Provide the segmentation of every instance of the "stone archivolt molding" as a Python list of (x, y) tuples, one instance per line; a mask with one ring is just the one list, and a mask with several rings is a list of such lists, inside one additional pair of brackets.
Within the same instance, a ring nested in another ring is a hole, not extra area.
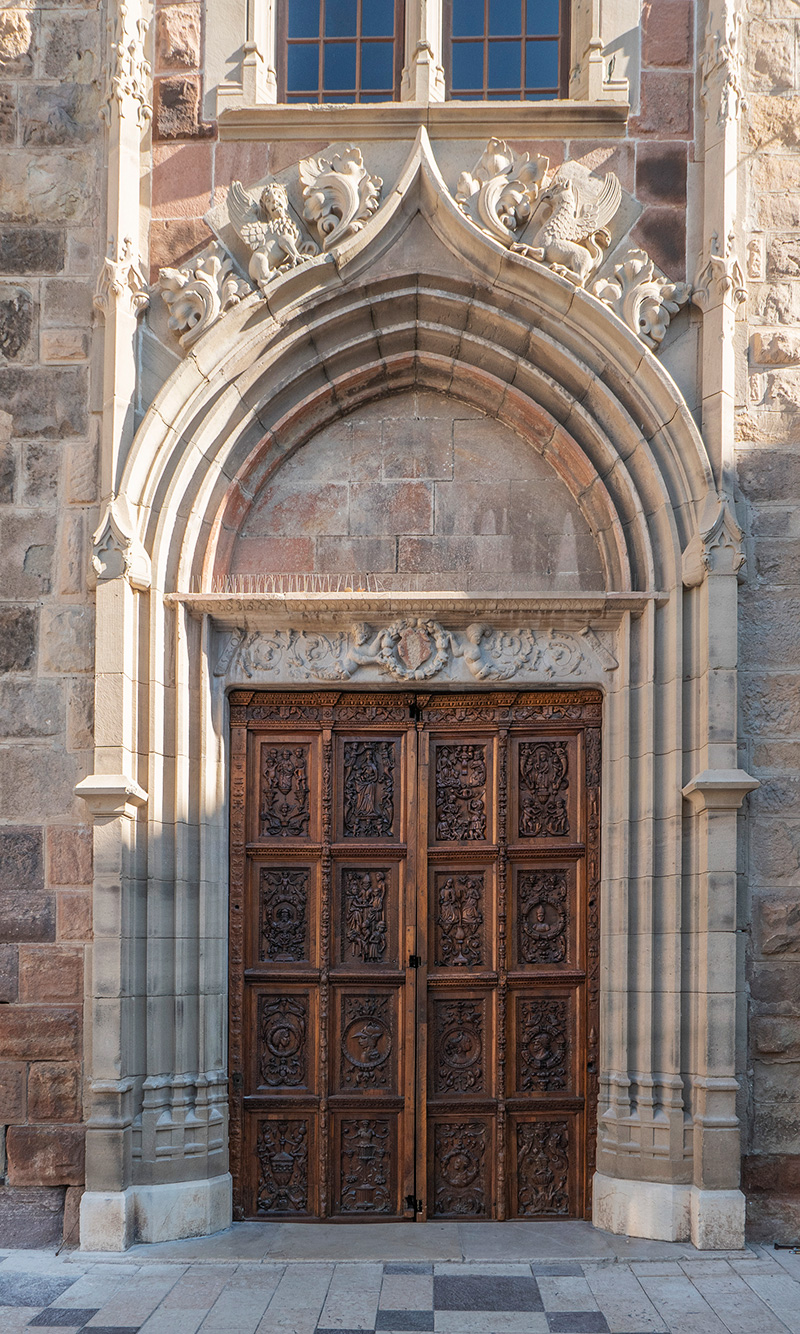
[(150, 85), (151, 67), (145, 56), (144, 45), (148, 26), (145, 19), (123, 0), (119, 0), (116, 12), (109, 19), (108, 26), (111, 54), (111, 61), (107, 91), (102, 113), (106, 121), (110, 124), (112, 104), (116, 101), (120, 117), (126, 116), (130, 105), (140, 127), (144, 128), (152, 117), (152, 106), (150, 100)]
[[(573, 163), (550, 172), (548, 157), (515, 153), (503, 140), (492, 137), (478, 162), (460, 175), (454, 200), (460, 212), (479, 232), (523, 259), (540, 264), (597, 299), (623, 321), (651, 350), (658, 349), (673, 315), (690, 299), (689, 285), (668, 281), (643, 250), (628, 250), (614, 267), (613, 276), (595, 277), (612, 243), (608, 227), (621, 207), (622, 189), (613, 172), (599, 179)], [(227, 195), (227, 218), (249, 255), (248, 274), (263, 297), (268, 295), (274, 282), (304, 264), (325, 262), (379, 212), (388, 216), (389, 209), (380, 210), (382, 179), (369, 173), (358, 147), (337, 144), (326, 153), (300, 161), (297, 168), (303, 203), (302, 218), (293, 212), (288, 185), (276, 180), (250, 190), (234, 180)], [(216, 246), (181, 269), (162, 269), (158, 285), (172, 315), (168, 324), (186, 350), (248, 291), (243, 283), (236, 285), (233, 265)], [(406, 167), (393, 195), (409, 187), (414, 174)], [(444, 195), (450, 195), (434, 163), (430, 178)], [(423, 132), (414, 155), (430, 153)], [(724, 258), (711, 249), (712, 276)]]
[(588, 624), (578, 632), (528, 628), (500, 629), (478, 621), (461, 630), (444, 628), (436, 619), (410, 616), (380, 627), (358, 622), (345, 631), (282, 629), (248, 631), (236, 628), (224, 640), (213, 673), (219, 678), (291, 682), (349, 681), (354, 678), (390, 679), (402, 683), (437, 680), (444, 682), (497, 682), (517, 678), (530, 682), (597, 679), (619, 666), (615, 657)]
[(117, 245), (112, 237), (109, 241), (108, 253), (98, 278), (93, 300), (95, 306), (107, 317), (113, 305), (134, 316), (140, 314), (148, 305), (150, 300), (146, 281), (135, 256), (132, 237), (127, 236)]

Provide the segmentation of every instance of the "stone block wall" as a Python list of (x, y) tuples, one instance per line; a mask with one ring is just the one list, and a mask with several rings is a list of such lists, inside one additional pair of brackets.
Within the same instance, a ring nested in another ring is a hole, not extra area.
[(744, 927), (748, 937), (749, 1041), (749, 1102), (744, 1175), (751, 1236), (796, 1238), (800, 1224), (800, 910), (800, 207), (797, 191), (800, 177), (800, 125), (798, 67), (800, 8), (794, 0), (748, 0), (746, 27), (748, 102), (742, 157), (746, 165), (749, 365), (740, 382), (737, 449), (738, 473), (748, 531), (748, 581), (741, 598), (741, 729), (744, 764), (762, 785), (750, 799), (744, 864), (751, 894)]
[(65, 1191), (78, 1191), (83, 1181), (83, 1009), (85, 955), (91, 932), (92, 841), (73, 784), (91, 770), (93, 679), (93, 613), (87, 585), (88, 537), (96, 520), (97, 452), (90, 398), (93, 290), (104, 248), (101, 99), (104, 82), (105, 15), (92, 0), (49, 0), (0, 7), (0, 725), (0, 1234), (5, 1244), (49, 1243), (60, 1233)]

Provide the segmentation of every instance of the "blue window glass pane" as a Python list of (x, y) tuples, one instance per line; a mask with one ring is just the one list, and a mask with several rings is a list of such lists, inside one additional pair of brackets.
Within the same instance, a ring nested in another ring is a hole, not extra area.
[(522, 5), (521, 0), (490, 0), (489, 7), (489, 35), (494, 36), (517, 36), (522, 34)]
[(484, 30), (484, 0), (452, 0), (452, 36), (483, 36)]
[(366, 90), (392, 90), (394, 82), (393, 73), (393, 43), (389, 42), (363, 43), (361, 50), (361, 87)]
[(318, 61), (319, 49), (316, 44), (302, 45), (293, 45), (289, 44), (287, 52), (287, 89), (288, 93), (297, 92), (313, 92), (315, 96), (318, 90), (319, 82)]
[(452, 49), (452, 85), (454, 89), (466, 90), (483, 88), (483, 43), (454, 43)]
[(527, 36), (558, 34), (560, 29), (559, 6), (559, 0), (527, 0)]
[(342, 90), (354, 90), (356, 86), (356, 42), (326, 44), (324, 58), (324, 91), (332, 93)]
[(393, 0), (362, 0), (361, 31), (363, 36), (394, 36), (394, 5)]
[(526, 70), (525, 83), (527, 88), (558, 88), (558, 56), (559, 44), (555, 41), (528, 41), (526, 45)]
[(355, 37), (357, 33), (357, 0), (325, 0), (325, 37)]
[(488, 87), (496, 89), (521, 89), (521, 43), (516, 41), (509, 42), (490, 42), (488, 57)]
[(319, 36), (319, 25), (320, 7), (319, 0), (289, 0), (288, 31), (289, 38), (313, 38)]

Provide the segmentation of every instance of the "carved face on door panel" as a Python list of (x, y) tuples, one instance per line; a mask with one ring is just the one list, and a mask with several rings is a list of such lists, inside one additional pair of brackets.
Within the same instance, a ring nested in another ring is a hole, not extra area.
[(512, 938), (512, 966), (516, 969), (576, 966), (577, 867), (573, 862), (558, 866), (516, 866), (512, 882), (511, 924)]

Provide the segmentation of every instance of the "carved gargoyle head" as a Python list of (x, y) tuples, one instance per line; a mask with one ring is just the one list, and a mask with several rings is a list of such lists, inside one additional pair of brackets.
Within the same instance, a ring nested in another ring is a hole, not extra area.
[(262, 190), (259, 201), (262, 212), (266, 220), (271, 222), (283, 219), (288, 211), (288, 194), (286, 186), (280, 182), (272, 181)]

